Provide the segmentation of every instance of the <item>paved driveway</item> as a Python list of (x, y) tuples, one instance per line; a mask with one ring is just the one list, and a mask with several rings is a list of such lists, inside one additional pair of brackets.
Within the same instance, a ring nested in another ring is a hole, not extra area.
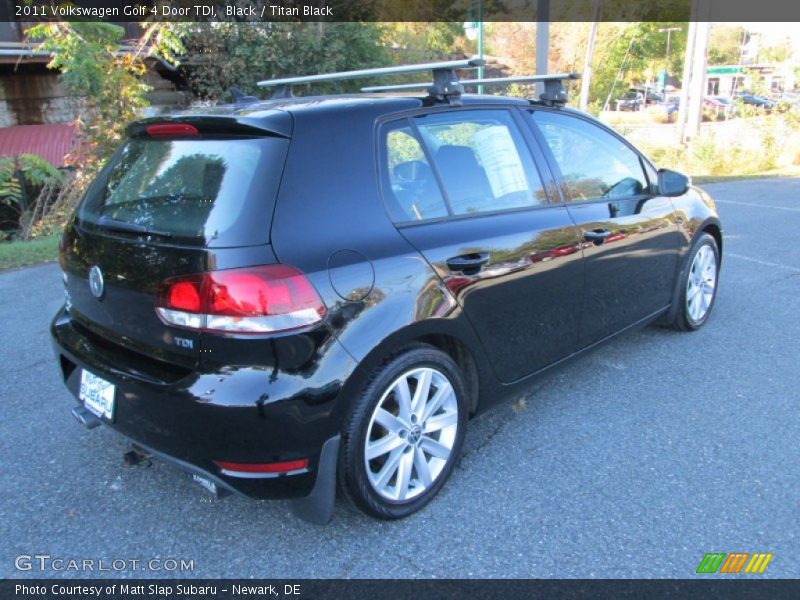
[(727, 234), (720, 293), (712, 320), (703, 331), (689, 335), (651, 328), (627, 336), (542, 381), (522, 400), (472, 422), (462, 462), (439, 498), (423, 512), (402, 522), (378, 523), (341, 507), (332, 525), (319, 528), (293, 519), (286, 504), (209, 498), (188, 477), (163, 464), (129, 468), (122, 465), (123, 440), (104, 428), (86, 432), (68, 414), (72, 402), (60, 383), (49, 345), (48, 320), (61, 303), (61, 285), (56, 264), (0, 274), (0, 403), (0, 577), (26, 575), (13, 569), (15, 555), (41, 553), (61, 558), (121, 559), (175, 558), (193, 560), (195, 577), (690, 577), (705, 552), (774, 552), (767, 576), (800, 577), (800, 409), (800, 179), (710, 185), (706, 188), (718, 199)]

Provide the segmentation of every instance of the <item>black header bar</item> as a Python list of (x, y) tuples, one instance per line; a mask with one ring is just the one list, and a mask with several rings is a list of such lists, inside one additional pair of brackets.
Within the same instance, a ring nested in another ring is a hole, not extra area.
[(69, 2), (52, 0), (0, 0), (0, 21), (71, 21), (92, 20), (112, 22), (134, 22), (150, 20), (211, 22), (216, 21), (249, 21), (272, 22), (286, 21), (333, 22), (363, 21), (471, 22), (480, 21), (530, 22), (539, 20), (576, 22), (592, 20), (594, 6), (597, 1), (601, 3), (600, 17), (601, 21), (624, 21), (795, 22), (800, 21), (800, 3), (796, 0), (662, 0), (655, 1), (630, 0), (239, 0), (228, 2), (216, 2), (208, 0), (73, 0)]

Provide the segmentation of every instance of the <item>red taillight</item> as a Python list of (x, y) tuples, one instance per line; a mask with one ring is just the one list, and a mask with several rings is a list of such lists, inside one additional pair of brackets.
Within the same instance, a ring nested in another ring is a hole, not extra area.
[(160, 123), (146, 126), (145, 130), (148, 135), (152, 137), (183, 136), (194, 136), (200, 134), (197, 128), (187, 123)]
[(308, 459), (299, 459), (272, 463), (242, 463), (223, 461), (213, 461), (222, 470), (223, 474), (236, 477), (266, 477), (275, 476), (281, 474), (294, 474), (306, 471), (309, 463)]
[(286, 265), (263, 266), (212, 272), (169, 279), (161, 284), (156, 305), (158, 314), (166, 323), (179, 326), (210, 331), (257, 334), (289, 330), (307, 326), (320, 321), (326, 313), (325, 306), (306, 276), (294, 268)]
[(178, 281), (171, 285), (168, 291), (167, 304), (170, 309), (181, 310), (196, 313), (200, 313), (202, 309), (199, 290), (196, 282), (190, 281)]

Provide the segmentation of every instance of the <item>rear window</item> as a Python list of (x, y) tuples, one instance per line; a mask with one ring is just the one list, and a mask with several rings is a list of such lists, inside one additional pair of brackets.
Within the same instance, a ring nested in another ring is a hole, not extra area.
[(263, 244), (269, 241), (270, 221), (289, 140), (277, 138), (197, 139), (160, 140), (136, 138), (127, 141), (113, 157), (88, 192), (78, 211), (82, 225), (107, 229), (109, 222), (114, 222), (114, 234), (125, 235), (125, 224), (155, 232), (175, 242), (221, 247)]

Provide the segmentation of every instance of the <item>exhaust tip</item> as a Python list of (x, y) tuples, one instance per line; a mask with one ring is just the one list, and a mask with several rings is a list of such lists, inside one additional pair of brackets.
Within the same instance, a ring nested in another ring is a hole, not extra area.
[(74, 418), (82, 425), (88, 429), (92, 429), (100, 425), (102, 421), (96, 416), (83, 406), (77, 406), (72, 409), (71, 412)]

